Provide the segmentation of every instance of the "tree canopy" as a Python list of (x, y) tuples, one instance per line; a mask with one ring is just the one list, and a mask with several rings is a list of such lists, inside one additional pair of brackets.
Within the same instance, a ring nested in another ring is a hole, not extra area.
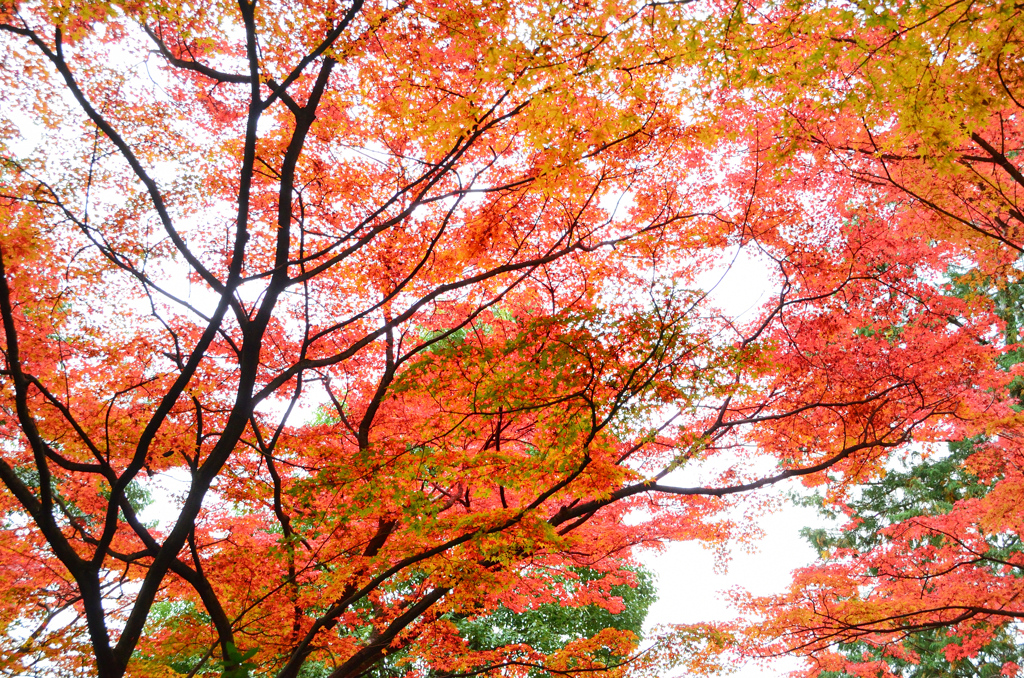
[[(798, 573), (789, 594), (751, 602), (749, 609), (766, 615), (767, 625), (752, 632), (760, 652), (796, 651), (811, 657), (810, 675), (892, 676), (1017, 673), (1018, 639), (1011, 623), (1021, 615), (1019, 394), (1020, 263), (1024, 175), (1020, 171), (1022, 101), (1024, 97), (1019, 3), (788, 3), (742, 3), (723, 12), (713, 31), (724, 48), (717, 56), (723, 67), (707, 68), (730, 98), (731, 122), (749, 138), (773, 140), (764, 150), (772, 170), (764, 194), (772, 199), (809, 190), (814, 196), (830, 190), (858, 224), (872, 222), (913, 248), (892, 247), (881, 264), (887, 271), (911, 268), (929, 257), (947, 269), (931, 281), (968, 300), (987, 300), (1003, 321), (997, 330), (977, 334), (976, 341), (1001, 348), (990, 368), (1014, 380), (997, 393), (1007, 410), (985, 413), (982, 426), (950, 430), (951, 453), (932, 447), (930, 457), (889, 464), (890, 473), (837, 505), (851, 520), (839, 534), (821, 535), (822, 561)], [(909, 319), (896, 317), (887, 334), (902, 338)], [(740, 120), (738, 113), (752, 109), (759, 114)]]
[[(991, 294), (962, 295), (949, 276), (951, 265), (999, 288), (1016, 279), (1023, 180), (1017, 165), (1021, 70), (1015, 5), (553, 1), (494, 3), (471, 0), (258, 0), (148, 3), (55, 1), (0, 3), (0, 215), (1, 368), (0, 667), (9, 674), (159, 676), (217, 671), (226, 676), (557, 676), (657, 672), (680, 660), (705, 673), (732, 637), (712, 624), (676, 629), (655, 652), (640, 649), (635, 617), (647, 586), (635, 553), (679, 539), (719, 545), (751, 537), (749, 517), (771, 506), (760, 489), (798, 478), (838, 506), (858, 484), (883, 478), (888, 459), (924, 444), (989, 434), (976, 474), (996, 483), (958, 524), (928, 558), (889, 551), (887, 565), (953, 567), (935, 606), (896, 591), (893, 614), (856, 595), (863, 572), (801, 590), (770, 610), (805, 651), (825, 650), (836, 636), (800, 612), (809, 593), (853, 610), (838, 626), (901, 634), (904, 623), (986, 630), (1016, 604), (1015, 551), (997, 567), (955, 560), (991, 547), (978, 530), (1017, 530), (1019, 471), (1003, 322)], [(740, 251), (753, 251), (772, 266), (771, 298), (747, 318), (724, 315), (699, 283)]]

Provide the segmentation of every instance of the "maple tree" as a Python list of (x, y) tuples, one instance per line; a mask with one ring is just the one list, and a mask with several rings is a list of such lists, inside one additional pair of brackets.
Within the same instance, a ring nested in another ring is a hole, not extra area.
[[(1006, 481), (1013, 482), (1019, 462), (990, 435), (950, 443), (948, 454), (926, 459), (916, 455), (906, 470), (892, 470), (883, 478), (859, 489), (858, 495), (841, 505), (849, 520), (841, 529), (804, 531), (819, 552), (821, 562), (797, 572), (790, 594), (776, 597), (768, 604), (779, 617), (770, 626), (791, 648), (814, 656), (813, 673), (826, 677), (879, 676), (1016, 675), (1022, 660), (1018, 634), (1012, 622), (1021, 616), (1014, 603), (1020, 591), (1019, 561), (1023, 553), (1019, 525), (1012, 516), (1015, 497), (1006, 495)], [(1007, 365), (1019, 364), (1020, 354), (1014, 339), (1021, 309), (1019, 283), (994, 292), (1007, 319), (1011, 350), (1000, 361)], [(1010, 389), (1019, 396), (1019, 382)], [(834, 519), (838, 515), (821, 504)], [(821, 496), (809, 500), (820, 503)]]
[[(866, 252), (881, 252), (874, 265), (897, 280), (921, 279), (920, 261), (934, 261), (930, 283), (975, 299), (989, 298), (1005, 323), (998, 332), (979, 333), (976, 341), (999, 346), (1004, 355), (991, 365), (1009, 376), (1019, 371), (1015, 344), (1019, 333), (1024, 175), (1021, 171), (1023, 79), (1019, 3), (780, 2), (723, 4), (699, 37), (722, 46), (702, 64), (706, 86), (720, 93), (723, 104), (716, 112), (763, 164), (759, 179), (764, 210), (817, 211), (818, 218), (869, 234)], [(909, 514), (868, 490), (851, 498), (835, 490), (822, 496), (828, 504), (843, 507), (852, 517), (843, 534), (826, 540), (822, 561), (797, 573), (790, 593), (746, 602), (749, 612), (765, 616), (765, 624), (749, 631), (754, 652), (798, 652), (810, 657), (809, 675), (928, 675), (938, 661), (945, 671), (970, 670), (972, 658), (1004, 656), (1003, 665), (985, 667), (985, 672), (1015, 674), (1015, 633), (1009, 623), (1020, 618), (1020, 511), (1019, 382), (997, 392), (1005, 408), (950, 430), (951, 441), (983, 434), (970, 454), (954, 454), (944, 463), (950, 474), (929, 488), (949, 495), (947, 505)], [(894, 314), (889, 325), (864, 325), (860, 330), (902, 340), (910, 323)], [(896, 475), (879, 484), (914, 497), (913, 475)], [(956, 478), (970, 478), (982, 492), (957, 496)], [(893, 512), (873, 523), (865, 513)], [(916, 468), (922, 472), (938, 467), (929, 461)]]
[[(949, 454), (937, 459), (917, 459), (906, 471), (894, 471), (864, 489), (861, 495), (847, 503), (849, 521), (844, 530), (812, 530), (806, 533), (824, 560), (842, 562), (844, 554), (901, 550), (915, 542), (903, 540), (903, 531), (920, 518), (937, 523), (963, 500), (983, 498), (991, 487), (969, 471), (965, 464), (976, 450), (977, 440), (950, 444)], [(891, 642), (872, 642), (873, 638), (861, 639), (852, 634), (834, 647), (854, 670), (822, 671), (826, 678), (878, 672), (915, 678), (934, 676), (991, 676), (1003, 674), (1004, 667), (1018, 665), (1024, 660), (1016, 632), (1009, 624), (993, 624), (986, 632), (987, 639), (964, 652), (963, 635), (956, 630), (940, 625), (915, 630), (909, 627), (899, 635), (900, 650), (895, 650)], [(991, 555), (1019, 550), (1019, 538), (1013, 534), (986, 534), (986, 540), (995, 547)], [(926, 539), (930, 546), (941, 545), (941, 535), (935, 534)], [(918, 547), (914, 552), (924, 555)], [(831, 666), (839, 668), (834, 659)]]
[[(825, 228), (806, 218), (808, 188), (772, 204), (762, 179), (770, 164), (755, 147), (721, 145), (730, 114), (709, 122), (705, 92), (691, 84), (704, 49), (692, 36), (712, 24), (680, 2), (538, 2), (507, 6), (459, 0), (281, 2), (227, 3), (6, 2), (0, 8), (3, 98), (0, 275), (3, 522), (1, 667), (9, 673), (159, 676), (173, 672), (348, 677), (383, 671), (413, 675), (568, 675), (653, 670), (680, 657), (705, 672), (726, 638), (711, 625), (678, 629), (666, 651), (637, 655), (635, 624), (586, 625), (556, 641), (512, 635), (478, 641), (473, 626), (506, 614), (540, 614), (558, 607), (623, 613), (622, 586), (638, 587), (634, 550), (682, 538), (717, 544), (743, 537), (747, 525), (727, 509), (764, 510), (755, 490), (795, 477), (840, 488), (878, 476), (890, 452), (1005, 411), (997, 394), (1010, 376), (993, 368), (999, 347), (975, 340), (999, 325), (986, 298), (962, 299), (933, 281), (961, 244), (936, 247), (927, 231), (894, 234), (843, 206)], [(780, 293), (743, 323), (716, 311), (696, 280), (739, 247), (755, 246), (776, 262)]]
[[(868, 565), (866, 583), (876, 578), (903, 577), (920, 580), (920, 572), (909, 572), (890, 561), (891, 553), (910, 552), (927, 563), (935, 551), (958, 539), (947, 531), (952, 524), (976, 530), (988, 548), (975, 554), (973, 564), (988, 570), (989, 575), (1013, 579), (1014, 570), (996, 566), (1022, 551), (1019, 531), (991, 530), (989, 526), (971, 524), (977, 517), (975, 504), (987, 501), (987, 495), (1005, 476), (986, 468), (990, 462), (971, 458), (989, 455), (987, 435), (948, 443), (948, 453), (929, 459), (916, 454), (878, 480), (858, 489), (857, 494), (841, 506), (848, 522), (840, 529), (804, 529), (804, 536), (813, 544), (824, 564), (838, 569), (860, 560), (854, 567), (863, 569), (865, 564), (885, 562), (885, 566)], [(969, 632), (919, 609), (895, 635), (876, 635), (867, 628), (841, 630), (836, 643), (829, 642), (846, 661), (831, 657), (827, 662), (835, 670), (820, 672), (824, 678), (869, 674), (894, 675), (922, 678), (933, 676), (991, 676), (1015, 673), (1024, 656), (1011, 615), (990, 615), (981, 634)], [(1018, 334), (1021, 323), (1020, 282), (987, 290), (1005, 324), (1007, 351), (998, 361), (1006, 369), (1020, 363)], [(823, 502), (821, 496), (804, 497), (803, 502), (815, 506), (834, 521), (840, 513)], [(970, 276), (961, 276), (969, 283), (954, 282), (960, 295), (973, 295), (981, 292)], [(1019, 403), (1020, 379), (1011, 384), (1010, 393)], [(961, 600), (952, 599), (961, 604), (973, 602), (967, 597)]]

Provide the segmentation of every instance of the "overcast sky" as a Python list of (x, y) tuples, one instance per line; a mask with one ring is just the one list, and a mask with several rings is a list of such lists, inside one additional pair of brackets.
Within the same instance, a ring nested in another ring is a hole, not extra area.
[[(650, 609), (647, 622), (649, 628), (662, 624), (692, 623), (706, 621), (723, 621), (735, 618), (738, 614), (728, 603), (727, 592), (736, 587), (742, 587), (757, 595), (780, 593), (786, 589), (793, 569), (810, 564), (815, 556), (814, 550), (799, 535), (800, 528), (809, 525), (821, 526), (822, 522), (812, 509), (787, 505), (784, 510), (762, 518), (760, 522), (764, 535), (751, 554), (735, 548), (726, 573), (715, 571), (715, 555), (694, 542), (673, 544), (664, 553), (647, 555), (642, 561), (657, 575), (658, 599)], [(799, 667), (800, 663), (790, 658), (763, 664), (753, 664), (743, 667), (735, 674), (736, 678), (775, 678), (787, 675), (788, 671)], [(686, 675), (680, 669), (674, 675)]]
[[(764, 533), (752, 552), (733, 549), (727, 572), (715, 571), (715, 554), (694, 542), (674, 544), (661, 554), (649, 554), (642, 559), (657, 576), (659, 598), (649, 611), (648, 628), (663, 624), (693, 623), (705, 621), (723, 621), (735, 618), (738, 612), (729, 605), (727, 592), (739, 586), (757, 595), (779, 594), (787, 588), (793, 569), (811, 564), (815, 556), (814, 549), (798, 534), (801, 528), (807, 526), (825, 526), (823, 520), (811, 509), (785, 503), (782, 510), (761, 518), (758, 522)], [(725, 313), (740, 320), (751, 320), (759, 305), (770, 299), (772, 292), (768, 269), (756, 259), (741, 253), (729, 269), (709, 272), (698, 281), (702, 288), (714, 288), (710, 299)], [(737, 678), (780, 678), (802, 664), (789, 658), (762, 664), (749, 664), (733, 675)], [(777, 495), (800, 486), (794, 481), (787, 485), (763, 491)], [(680, 669), (675, 675), (685, 675)]]

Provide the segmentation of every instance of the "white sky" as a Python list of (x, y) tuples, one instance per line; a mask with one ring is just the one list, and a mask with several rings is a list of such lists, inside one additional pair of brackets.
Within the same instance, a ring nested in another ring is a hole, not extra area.
[[(801, 528), (807, 526), (819, 527), (826, 525), (813, 509), (784, 503), (782, 509), (757, 521), (764, 534), (752, 553), (734, 548), (726, 572), (716, 571), (714, 553), (693, 542), (673, 544), (660, 554), (647, 554), (642, 560), (657, 576), (658, 599), (651, 607), (646, 623), (649, 629), (658, 625), (730, 620), (736, 618), (738, 612), (729, 605), (727, 592), (739, 586), (758, 596), (784, 592), (790, 581), (790, 574), (794, 569), (811, 564), (815, 557), (815, 551), (799, 534)], [(760, 262), (742, 252), (730, 269), (710, 272), (697, 282), (706, 289), (716, 286), (710, 300), (730, 317), (748, 320), (773, 292), (768, 269)], [(768, 662), (750, 663), (737, 668), (736, 678), (779, 678), (800, 667), (800, 662), (790, 657)], [(762, 491), (777, 495), (800, 486), (794, 482)], [(684, 669), (678, 669), (672, 676), (686, 676)]]
[[(650, 629), (658, 625), (730, 620), (736, 618), (737, 612), (729, 605), (727, 594), (730, 589), (741, 587), (756, 595), (768, 595), (782, 592), (787, 588), (792, 570), (811, 564), (815, 556), (814, 550), (799, 535), (800, 528), (807, 526), (820, 526), (822, 522), (813, 509), (788, 505), (782, 510), (758, 521), (765, 534), (754, 553), (746, 553), (739, 549), (733, 550), (727, 572), (716, 571), (714, 553), (693, 542), (672, 544), (662, 554), (651, 554), (643, 558), (644, 565), (656, 573), (659, 599), (650, 608), (647, 624)], [(800, 667), (800, 662), (791, 658), (742, 665), (733, 676), (737, 678), (772, 678), (786, 676), (788, 672)], [(670, 676), (686, 676), (684, 669), (679, 669)]]

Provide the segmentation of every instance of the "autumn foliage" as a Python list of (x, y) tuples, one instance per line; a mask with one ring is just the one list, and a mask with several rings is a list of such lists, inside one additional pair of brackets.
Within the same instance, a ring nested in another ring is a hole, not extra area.
[[(971, 303), (989, 303), (1004, 321), (998, 330), (976, 334), (976, 342), (1000, 347), (1003, 353), (989, 368), (1008, 377), (1019, 373), (1020, 281), (1024, 178), (1020, 168), (1024, 90), (1019, 3), (816, 3), (744, 3), (725, 9), (709, 31), (724, 48), (719, 64), (705, 63), (709, 86), (719, 87), (724, 104), (721, 115), (765, 155), (761, 192), (773, 207), (788, 197), (821, 210), (845, 209), (844, 228), (870, 232), (875, 242), (899, 242), (873, 263), (891, 281), (889, 302), (891, 325), (872, 327), (925, 353), (932, 338), (905, 334), (921, 326), (904, 310), (921, 302), (918, 293), (903, 286), (911, 280), (933, 284), (943, 279), (947, 290)], [(1022, 597), (1020, 393), (1018, 380), (1007, 390), (990, 391), (1004, 402), (975, 421), (951, 420), (952, 454), (939, 447), (920, 447), (915, 467), (845, 496), (822, 492), (822, 498), (847, 516), (846, 526), (820, 543), (821, 561), (797, 573), (789, 594), (746, 602), (748, 611), (765, 621), (750, 630), (754, 653), (795, 652), (809, 657), (809, 675), (904, 676), (1017, 674), (1016, 652), (1002, 651), (1007, 661), (992, 663), (998, 643), (1016, 642), (1007, 624), (1023, 616)], [(965, 327), (959, 311), (945, 319), (944, 328)], [(935, 277), (919, 267), (926, 261), (943, 274)]]
[[(678, 660), (711, 672), (714, 653), (738, 641), (713, 625), (676, 629), (648, 653), (627, 625), (586, 628), (553, 644), (493, 633), (513, 615), (557, 609), (622, 613), (625, 591), (641, 584), (634, 553), (677, 539), (720, 544), (748, 535), (737, 510), (762, 511), (764, 487), (799, 477), (836, 503), (912, 444), (1016, 429), (1006, 390), (1013, 372), (1000, 367), (1004, 323), (987, 294), (961, 295), (948, 281), (953, 264), (997, 285), (1015, 272), (1018, 175), (1006, 150), (1016, 144), (1014, 35), (995, 6), (939, 15), (940, 30), (978, 37), (979, 49), (937, 61), (918, 99), (896, 96), (933, 40), (925, 7), (891, 9), (902, 32), (854, 7), (545, 1), (510, 5), (451, 0), (280, 1), (263, 3), (4, 3), (0, 12), (3, 57), (0, 274), (3, 521), (0, 667), (9, 674), (354, 676), (581, 675), (659, 672)], [(702, 285), (741, 249), (769, 262), (774, 275), (763, 307), (738, 319), (718, 310)], [(826, 583), (770, 605), (775, 619), (804, 651), (833, 642), (803, 603), (807, 595), (845, 596), (852, 611), (861, 572), (847, 562)], [(985, 447), (999, 487), (985, 498), (991, 508), (1016, 488), (1013, 440)], [(964, 515), (959, 525), (1006, 530), (1020, 521), (993, 508)], [(927, 114), (977, 66), (969, 101)], [(956, 622), (949, 603), (921, 619)], [(869, 599), (856, 613), (887, 623)], [(957, 557), (948, 548), (922, 563)]]

